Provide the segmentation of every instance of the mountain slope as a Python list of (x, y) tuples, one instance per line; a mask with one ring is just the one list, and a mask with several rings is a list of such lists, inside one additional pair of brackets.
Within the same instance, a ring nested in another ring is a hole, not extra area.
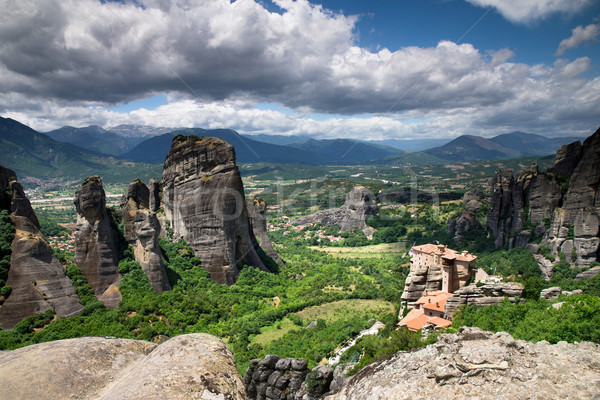
[(583, 139), (583, 138), (576, 137), (547, 138), (541, 135), (524, 133), (516, 131), (511, 133), (499, 135), (489, 140), (504, 147), (520, 152), (523, 155), (542, 155), (553, 154), (563, 145), (572, 143)]
[(304, 143), (294, 144), (290, 146), (316, 154), (324, 158), (331, 160), (331, 162), (350, 163), (354, 164), (373, 160), (393, 155), (399, 153), (400, 151), (373, 144), (363, 142), (354, 140), (346, 139), (318, 140), (312, 139)]
[(168, 133), (148, 139), (141, 143), (130, 151), (122, 155), (122, 158), (134, 161), (141, 161), (154, 163), (163, 162), (171, 146), (172, 139), (179, 134), (188, 136), (192, 135), (199, 136), (212, 136), (226, 141), (235, 147), (236, 154), (236, 160), (240, 163), (268, 162), (283, 163), (306, 163), (310, 164), (319, 163), (326, 161), (324, 157), (316, 158), (311, 153), (291, 147), (272, 144), (256, 141), (240, 135), (235, 131), (227, 129), (221, 129), (207, 130), (199, 128), (189, 128)]
[(99, 126), (92, 126), (78, 128), (67, 126), (45, 133), (53, 139), (59, 142), (69, 143), (95, 152), (112, 155), (116, 155), (121, 154), (129, 150), (129, 144), (121, 136), (106, 130)]
[(33, 177), (43, 179), (57, 178), (66, 179), (81, 179), (94, 174), (100, 175), (108, 181), (129, 182), (134, 179), (138, 178), (147, 180), (151, 177), (159, 177), (161, 169), (156, 166), (150, 166), (146, 164), (135, 164), (99, 154), (67, 143), (58, 142), (44, 134), (38, 132), (23, 124), (9, 118), (0, 118), (0, 146), (3, 150), (0, 154), (0, 164), (14, 170), (20, 178)]
[(490, 140), (481, 137), (468, 135), (464, 135), (455, 139), (443, 146), (427, 150), (425, 150), (425, 153), (444, 159), (454, 161), (479, 160), (498, 160), (508, 158), (514, 158), (518, 157), (522, 154), (515, 150), (505, 147)]

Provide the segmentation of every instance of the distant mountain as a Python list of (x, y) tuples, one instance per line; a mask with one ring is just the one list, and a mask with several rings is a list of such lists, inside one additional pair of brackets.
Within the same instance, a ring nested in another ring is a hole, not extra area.
[(192, 135), (199, 136), (210, 136), (219, 138), (226, 141), (235, 147), (237, 163), (271, 162), (276, 163), (319, 163), (325, 161), (320, 159), (315, 160), (311, 153), (295, 148), (256, 141), (240, 135), (236, 131), (225, 129), (221, 129), (207, 130), (199, 128), (192, 128), (175, 131), (158, 136), (146, 140), (120, 157), (134, 161), (140, 161), (154, 163), (164, 161), (168, 152), (171, 147), (172, 140), (176, 135), (180, 134), (188, 136)]
[(500, 135), (490, 139), (483, 138), (477, 136), (463, 135), (442, 146), (426, 150), (425, 153), (447, 160), (456, 161), (479, 160), (497, 160), (529, 156), (544, 155), (555, 153), (558, 148), (565, 144), (571, 143), (580, 139), (575, 137), (549, 138), (540, 135), (528, 134), (521, 132), (514, 132), (507, 134)]
[(148, 162), (152, 163), (163, 162), (171, 146), (172, 140), (177, 134), (203, 136), (214, 136), (226, 141), (235, 147), (237, 162), (242, 163), (269, 162), (287, 164), (305, 164), (322, 165), (340, 163), (355, 164), (397, 153), (378, 146), (350, 140), (313, 140), (300, 144), (286, 146), (262, 142), (251, 139), (247, 136), (243, 136), (232, 130), (224, 129), (207, 130), (199, 128), (193, 128), (175, 131), (148, 139), (120, 157), (128, 160)]
[(519, 152), (523, 155), (546, 155), (553, 154), (563, 145), (572, 143), (576, 141), (582, 141), (586, 138), (572, 137), (548, 138), (541, 135), (524, 133), (516, 131), (511, 133), (500, 135), (490, 139), (493, 142), (505, 147)]
[(296, 143), (303, 143), (311, 139), (311, 137), (307, 135), (279, 135), (257, 134), (255, 135), (243, 134), (242, 137), (266, 143), (281, 145), (288, 145)]
[(38, 132), (27, 126), (9, 118), (0, 118), (0, 160), (0, 164), (14, 170), (22, 182), (24, 177), (33, 177), (43, 179), (55, 178), (70, 179), (82, 179), (90, 175), (101, 175), (106, 181), (123, 182), (130, 182), (134, 179), (138, 178), (147, 180), (151, 177), (160, 178), (160, 168), (143, 164), (135, 164), (116, 159), (110, 156), (101, 155), (95, 152), (67, 143), (58, 142), (46, 135)]
[(125, 139), (115, 133), (106, 130), (99, 126), (94, 125), (82, 128), (78, 128), (67, 126), (45, 133), (53, 139), (59, 142), (69, 143), (80, 147), (100, 153), (111, 155), (116, 155), (121, 154), (129, 150), (129, 145)]
[(306, 142), (289, 146), (307, 151), (329, 160), (333, 163), (347, 163), (354, 164), (373, 160), (399, 153), (399, 151), (390, 149), (382, 146), (354, 140), (344, 139), (320, 140), (312, 139)]
[(175, 130), (184, 129), (182, 128), (156, 127), (144, 125), (123, 124), (107, 129), (111, 132), (115, 133), (123, 138), (128, 144), (130, 150), (145, 140), (152, 137), (161, 135)]
[(513, 149), (507, 148), (488, 139), (476, 136), (464, 135), (455, 139), (443, 146), (427, 150), (425, 150), (425, 153), (444, 159), (454, 161), (479, 160), (496, 160), (519, 157), (521, 153)]
[(384, 140), (370, 140), (365, 142), (368, 143), (383, 146), (387, 146), (392, 147), (399, 150), (415, 152), (424, 150), (445, 145), (446, 143), (450, 142), (450, 139), (388, 139)]

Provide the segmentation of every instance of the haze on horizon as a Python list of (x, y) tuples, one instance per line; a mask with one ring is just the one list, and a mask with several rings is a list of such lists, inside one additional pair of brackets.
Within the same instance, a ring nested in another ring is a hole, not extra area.
[(12, 118), (45, 132), (65, 125), (110, 127), (125, 124), (177, 127), (228, 128), (247, 134), (309, 135), (322, 138), (391, 139), (451, 138), (466, 134), (488, 137), (517, 130), (549, 136), (587, 136), (600, 125), (600, 3), (590, 0), (439, 0), (375, 1), (239, 0), (134, 0), (112, 1), (86, 0), (0, 0), (3, 11), (0, 20), (0, 116)]

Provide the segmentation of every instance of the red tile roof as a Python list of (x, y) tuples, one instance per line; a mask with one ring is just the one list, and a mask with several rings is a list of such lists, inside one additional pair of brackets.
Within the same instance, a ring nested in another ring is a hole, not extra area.
[(444, 245), (427, 244), (423, 245), (415, 246), (412, 249), (423, 253), (440, 256), (445, 259), (469, 262), (474, 260), (478, 257), (468, 252), (459, 253), (458, 251), (449, 248)]
[(426, 325), (433, 324), (437, 327), (443, 327), (451, 325), (451, 322), (442, 318), (436, 317), (429, 317), (425, 315), (423, 309), (413, 309), (397, 324), (400, 326), (407, 326), (408, 329), (415, 332), (421, 329)]

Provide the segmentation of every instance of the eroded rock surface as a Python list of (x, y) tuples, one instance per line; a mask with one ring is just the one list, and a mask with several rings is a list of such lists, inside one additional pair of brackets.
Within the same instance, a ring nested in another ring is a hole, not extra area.
[(339, 226), (341, 232), (343, 232), (358, 228), (363, 231), (366, 235), (371, 235), (374, 230), (366, 225), (366, 221), (370, 215), (379, 215), (379, 210), (375, 200), (375, 196), (367, 189), (363, 187), (355, 187), (346, 195), (346, 199), (344, 204), (341, 208), (337, 208), (325, 210), (306, 216), (295, 219), (290, 223), (298, 225), (306, 225), (316, 223), (327, 226)]
[(522, 296), (524, 289), (524, 285), (516, 282), (496, 283), (490, 282), (479, 286), (474, 284), (466, 286), (454, 292), (453, 296), (447, 299), (444, 310), (445, 317), (449, 317), (462, 305), (470, 305), (485, 306), (500, 303), (506, 298), (513, 303), (519, 301)]
[(154, 290), (159, 293), (171, 289), (167, 276), (158, 240), (161, 228), (158, 220), (154, 212), (149, 209), (150, 199), (150, 191), (142, 181), (135, 181), (128, 185), (121, 201), (123, 228), (125, 239), (133, 246), (135, 259), (141, 266), (144, 272), (148, 278)]
[(190, 334), (176, 337), (158, 345), (149, 342), (125, 339), (91, 337), (63, 340), (38, 344), (11, 351), (0, 352), (0, 398), (15, 400), (43, 399), (54, 400), (72, 399), (79, 400), (227, 399), (236, 400), (245, 399), (244, 386), (231, 353), (224, 343), (216, 337), (205, 334)]
[[(15, 229), (15, 236), (11, 245), (12, 249), (8, 274), (6, 285), (11, 287), (12, 291), (0, 307), (0, 323), (3, 329), (11, 329), (24, 318), (53, 308), (58, 316), (68, 316), (77, 314), (83, 309), (81, 305), (70, 280), (66, 277), (63, 267), (54, 255), (40, 230), (37, 218), (20, 184), (16, 180), (8, 181), (0, 178), (0, 186), (7, 185), (10, 192), (8, 200), (8, 205), (12, 211), (10, 216)], [(0, 177), (15, 177), (14, 171), (5, 168), (0, 165)], [(7, 186), (0, 188), (4, 194)]]
[(250, 222), (254, 235), (258, 241), (260, 246), (265, 252), (265, 253), (279, 264), (285, 265), (274, 248), (267, 233), (266, 204), (264, 200), (260, 198), (256, 198), (247, 201), (247, 208)]
[(234, 284), (239, 274), (239, 265), (243, 262), (267, 271), (255, 249), (256, 241), (250, 226), (241, 177), (235, 161), (235, 152), (233, 147), (225, 141), (213, 137), (201, 138), (178, 135), (173, 140), (171, 149), (167, 156), (163, 171), (163, 201), (166, 219), (171, 223), (175, 239), (182, 237), (188, 242), (214, 281), (227, 284)]
[(495, 334), (475, 328), (462, 327), (457, 334), (442, 334), (437, 343), (420, 350), (411, 352), (401, 352), (367, 366), (350, 379), (339, 393), (325, 397), (329, 400), (374, 399), (465, 399), (469, 398), (486, 399), (596, 399), (600, 393), (600, 388), (597, 383), (600, 379), (600, 345), (591, 343), (569, 344), (563, 341), (553, 346), (544, 341), (534, 344), (518, 340), (503, 332)]
[(77, 225), (75, 235), (75, 254), (74, 261), (85, 275), (96, 296), (108, 307), (116, 308), (121, 299), (121, 295), (118, 289), (118, 284), (120, 277), (118, 270), (118, 251), (115, 244), (116, 239), (106, 207), (105, 194), (100, 176), (91, 176), (86, 179), (82, 185), (76, 192), (75, 203), (77, 214)]

